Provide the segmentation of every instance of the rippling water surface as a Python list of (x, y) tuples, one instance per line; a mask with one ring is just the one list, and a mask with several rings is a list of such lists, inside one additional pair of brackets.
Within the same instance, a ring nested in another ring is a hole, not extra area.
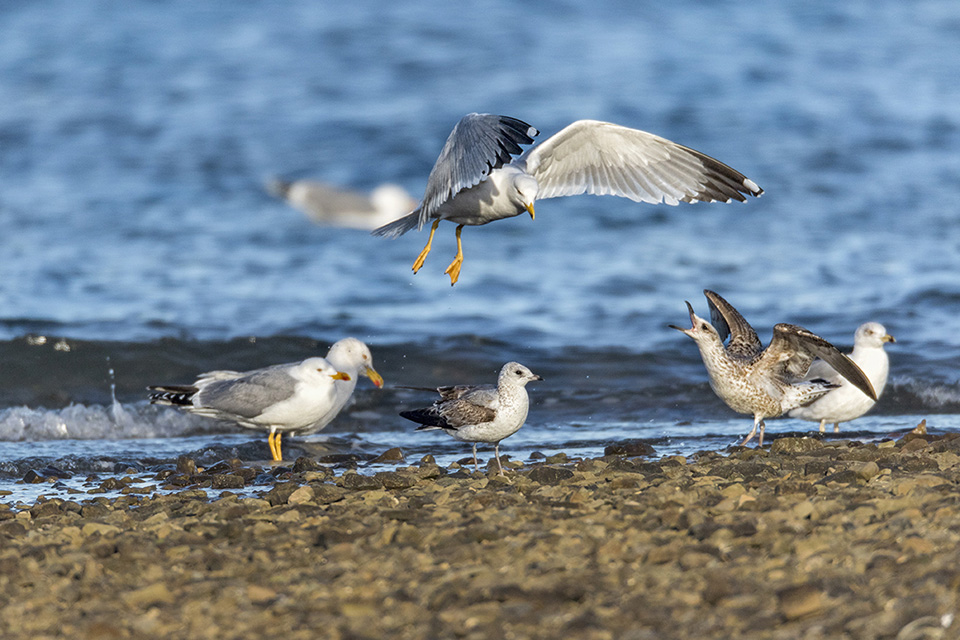
[[(630, 3), (487, 3), (483, 9), (438, 2), (363, 2), (334, 7), (315, 2), (203, 4), (175, 1), (121, 5), (105, 2), (16, 3), (0, 9), (0, 230), (0, 476), (17, 480), (26, 469), (54, 463), (82, 475), (171, 462), (178, 455), (261, 441), (258, 435), (146, 405), (146, 384), (189, 381), (199, 372), (217, 368), (246, 369), (321, 353), (340, 336), (356, 335), (369, 343), (388, 388), (379, 392), (361, 382), (354, 405), (329, 427), (334, 446), (373, 453), (400, 443), (411, 458), (430, 452), (455, 460), (470, 449), (439, 434), (416, 434), (395, 412), (430, 398), (390, 385), (492, 382), (502, 362), (516, 358), (547, 379), (534, 388), (529, 425), (503, 445), (518, 458), (536, 451), (596, 454), (611, 440), (648, 438), (662, 454), (724, 448), (747, 430), (751, 419), (733, 414), (711, 393), (694, 344), (665, 325), (686, 322), (685, 299), (705, 314), (702, 288), (716, 289), (741, 310), (766, 341), (775, 322), (794, 321), (848, 349), (857, 324), (876, 319), (895, 335), (890, 386), (873, 412), (846, 428), (845, 436), (879, 438), (926, 419), (933, 429), (960, 428), (960, 197), (960, 5), (932, 1), (913, 3), (756, 2), (740, 5), (682, 0), (647, 8)], [(577, 118), (596, 118), (649, 130), (718, 157), (755, 180), (767, 193), (745, 204), (650, 206), (615, 198), (565, 198), (540, 202), (536, 222), (523, 217), (464, 231), (465, 267), (455, 289), (441, 272), (454, 254), (453, 226), (442, 226), (425, 267), (416, 277), (409, 270), (426, 234), (387, 241), (357, 230), (320, 227), (266, 193), (262, 184), (272, 176), (315, 179), (360, 190), (395, 181), (419, 196), (441, 145), (458, 117), (470, 111), (506, 113), (530, 121), (547, 137)], [(812, 424), (780, 419), (767, 432), (808, 430)]]

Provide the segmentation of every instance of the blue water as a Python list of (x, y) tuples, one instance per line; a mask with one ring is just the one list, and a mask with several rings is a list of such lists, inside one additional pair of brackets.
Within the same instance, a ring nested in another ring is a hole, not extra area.
[[(960, 84), (960, 5), (941, 2), (795, 2), (707, 3), (691, 0), (641, 7), (631, 2), (508, 3), (370, 2), (123, 3), (54, 1), (0, 6), (0, 459), (12, 477), (41, 450), (43, 461), (78, 456), (80, 468), (99, 468), (93, 459), (146, 460), (162, 441), (163, 460), (230, 437), (256, 441), (257, 435), (145, 405), (146, 384), (189, 381), (205, 369), (253, 367), (301, 359), (350, 334), (368, 341), (389, 388), (379, 393), (361, 383), (353, 405), (327, 430), (373, 452), (400, 441), (410, 452), (459, 456), (469, 448), (435, 434), (415, 434), (395, 412), (428, 399), (390, 385), (492, 382), (501, 363), (516, 358), (547, 379), (534, 389), (529, 425), (503, 445), (519, 457), (535, 451), (602, 452), (603, 444), (630, 437), (648, 438), (665, 453), (724, 448), (747, 430), (750, 420), (731, 413), (710, 391), (694, 344), (665, 325), (686, 322), (685, 299), (705, 314), (702, 288), (718, 290), (745, 314), (766, 341), (775, 322), (799, 323), (845, 348), (861, 321), (880, 320), (893, 335), (891, 383), (874, 411), (845, 429), (865, 439), (909, 427), (924, 417), (941, 429), (960, 429)], [(454, 253), (453, 226), (442, 225), (426, 265), (415, 277), (409, 269), (426, 233), (389, 241), (360, 231), (316, 226), (262, 188), (269, 177), (310, 178), (361, 190), (395, 181), (417, 196), (453, 123), (470, 111), (506, 113), (538, 126), (542, 140), (578, 118), (597, 118), (649, 130), (719, 158), (754, 179), (767, 192), (745, 204), (650, 206), (615, 198), (563, 198), (539, 202), (536, 221), (520, 217), (463, 232), (466, 261), (456, 288), (442, 272)], [(808, 430), (810, 423), (771, 420), (767, 433)]]

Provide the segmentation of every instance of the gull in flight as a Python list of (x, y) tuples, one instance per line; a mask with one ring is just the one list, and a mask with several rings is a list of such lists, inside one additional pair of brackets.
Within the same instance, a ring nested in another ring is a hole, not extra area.
[(283, 433), (307, 434), (316, 432), (333, 420), (349, 399), (356, 385), (356, 376), (367, 375), (377, 387), (382, 387), (383, 379), (373, 368), (369, 350), (365, 344), (353, 338), (348, 338), (333, 344), (328, 355), (333, 361), (318, 357), (309, 358), (301, 362), (276, 365), (245, 372), (221, 370), (202, 373), (192, 385), (165, 385), (149, 387), (151, 404), (172, 406), (200, 415), (233, 422), (244, 428), (269, 431), (268, 443), (273, 461), (282, 461), (281, 438)]
[(456, 223), (457, 255), (445, 272), (451, 277), (451, 286), (457, 282), (463, 261), (461, 233), (464, 226), (484, 224), (528, 212), (533, 219), (535, 200), (583, 194), (622, 196), (638, 202), (676, 204), (683, 202), (745, 201), (747, 195), (759, 196), (763, 191), (758, 185), (734, 169), (702, 153), (647, 132), (610, 123), (591, 120), (579, 120), (521, 154), (521, 145), (531, 144), (540, 131), (525, 122), (507, 116), (471, 113), (463, 117), (452, 130), (431, 172), (420, 206), (406, 215), (371, 232), (376, 236), (396, 237), (431, 223), (428, 242), (413, 264), (414, 274), (422, 267), (441, 219)]
[(286, 181), (272, 178), (267, 184), (267, 189), (271, 194), (303, 212), (316, 224), (339, 227), (371, 230), (409, 211), (416, 206), (416, 201), (400, 186), (388, 183), (379, 185), (368, 194), (341, 188), (319, 182), (307, 180)]
[(753, 428), (740, 445), (745, 446), (759, 430), (758, 446), (762, 446), (766, 418), (776, 417), (820, 398), (841, 385), (822, 379), (804, 379), (814, 360), (819, 358), (875, 402), (877, 396), (870, 381), (857, 365), (827, 341), (799, 326), (783, 323), (775, 325), (771, 343), (764, 349), (755, 331), (737, 310), (718, 294), (704, 289), (710, 310), (710, 322), (696, 315), (691, 304), (686, 302), (692, 326), (688, 329), (673, 325), (668, 326), (684, 333), (696, 342), (708, 373), (712, 389), (735, 412), (754, 415)]
[(401, 416), (421, 425), (416, 431), (440, 429), (458, 440), (473, 443), (473, 459), (475, 470), (478, 470), (477, 442), (494, 443), (499, 475), (504, 475), (499, 455), (499, 442), (517, 432), (524, 424), (528, 413), (529, 401), (526, 386), (528, 382), (543, 380), (541, 376), (534, 374), (525, 366), (516, 362), (509, 362), (503, 366), (499, 374), (497, 385), (472, 386), (466, 385), (440, 387), (435, 389), (416, 387), (403, 387), (438, 392), (441, 396), (431, 407), (401, 412)]
[[(826, 423), (834, 423), (834, 433), (839, 433), (839, 424), (861, 417), (874, 406), (875, 401), (836, 373), (825, 361), (817, 360), (811, 366), (806, 378), (820, 378), (841, 385), (814, 402), (790, 411), (789, 417), (815, 422), (819, 421), (819, 432), (824, 433)], [(889, 359), (884, 347), (887, 342), (896, 342), (895, 338), (887, 332), (882, 324), (875, 322), (868, 322), (859, 326), (855, 333), (853, 351), (849, 356), (868, 377), (878, 397), (882, 394), (888, 378), (889, 368)]]

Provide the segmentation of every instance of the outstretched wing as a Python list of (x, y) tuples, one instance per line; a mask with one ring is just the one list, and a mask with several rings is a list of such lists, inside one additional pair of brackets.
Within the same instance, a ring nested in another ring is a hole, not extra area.
[(704, 290), (704, 294), (708, 301), (708, 305), (710, 310), (711, 322), (718, 331), (721, 341), (725, 341), (729, 335), (730, 341), (727, 347), (727, 351), (730, 355), (745, 358), (753, 358), (762, 351), (762, 345), (754, 329), (733, 306), (718, 294), (710, 290)]
[(746, 201), (746, 195), (758, 196), (764, 191), (739, 172), (709, 156), (650, 133), (610, 123), (590, 120), (578, 120), (524, 153), (517, 162), (536, 178), (540, 186), (538, 199), (584, 194), (622, 196), (638, 202), (675, 204), (679, 202)]
[(462, 117), (449, 136), (429, 176), (419, 214), (419, 228), (431, 220), (439, 207), (461, 191), (479, 184), (493, 170), (511, 162), (513, 156), (521, 154), (521, 146), (532, 143), (539, 131), (527, 123), (508, 116), (472, 113)]
[(815, 358), (819, 358), (873, 400), (878, 398), (870, 381), (860, 368), (854, 362), (826, 340), (801, 327), (792, 324), (780, 323), (775, 326), (773, 338), (757, 365), (758, 370), (768, 367), (779, 371), (790, 379), (797, 380), (804, 378)]

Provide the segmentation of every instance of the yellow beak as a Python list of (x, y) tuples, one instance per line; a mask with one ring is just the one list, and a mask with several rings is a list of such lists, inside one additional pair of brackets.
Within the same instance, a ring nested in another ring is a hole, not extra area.
[(526, 210), (528, 211), (531, 217), (531, 219), (535, 219), (535, 214), (534, 207), (532, 203), (529, 203), (525, 205)]
[(896, 340), (893, 336), (889, 334), (885, 334), (881, 339), (882, 342), (891, 342), (895, 344)]
[(373, 384), (378, 388), (382, 388), (384, 381), (381, 375), (377, 372), (371, 367), (367, 367), (366, 374)]
[(333, 375), (329, 376), (335, 380), (340, 380), (347, 381), (351, 380), (351, 376), (347, 373), (338, 371), (336, 374), (331, 374)]

